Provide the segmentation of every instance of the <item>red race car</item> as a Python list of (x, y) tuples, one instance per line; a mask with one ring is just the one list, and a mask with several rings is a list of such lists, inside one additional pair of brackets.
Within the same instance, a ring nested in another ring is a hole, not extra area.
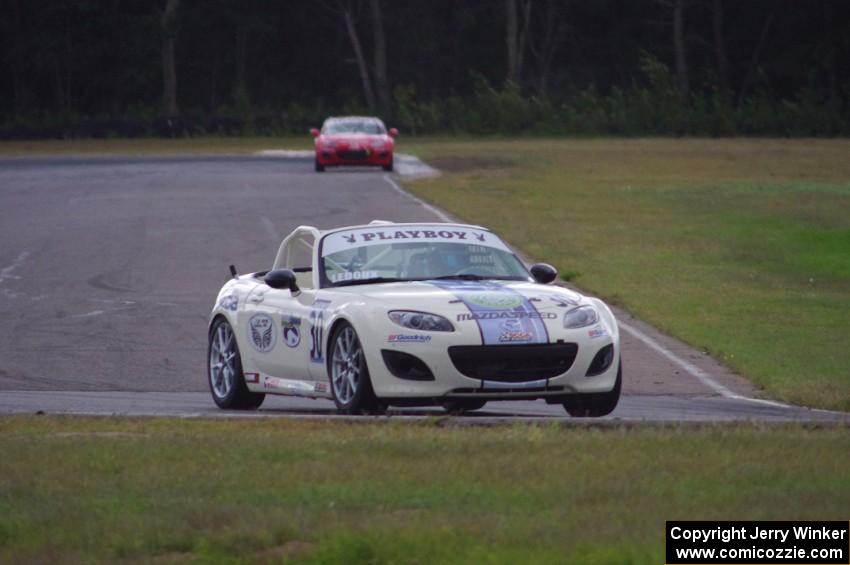
[(399, 132), (394, 128), (387, 129), (380, 119), (373, 117), (331, 117), (325, 120), (321, 131), (313, 127), (310, 131), (315, 139), (315, 170), (320, 173), (328, 166), (381, 166), (386, 171), (393, 171), (393, 158), (394, 138)]

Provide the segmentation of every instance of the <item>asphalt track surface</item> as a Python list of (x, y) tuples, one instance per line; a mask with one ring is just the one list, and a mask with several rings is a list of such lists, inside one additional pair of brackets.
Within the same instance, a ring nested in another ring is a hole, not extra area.
[[(285, 156), (241, 157), (69, 157), (0, 158), (0, 413), (61, 413), (184, 416), (236, 416), (214, 407), (205, 380), (206, 332), (210, 308), (221, 284), (228, 278), (227, 266), (234, 262), (241, 273), (269, 268), (282, 237), (297, 225), (308, 224), (322, 228), (365, 223), (372, 220), (427, 221), (446, 219), (446, 215), (403, 192), (396, 178), (375, 169), (342, 169), (316, 174), (309, 159), (297, 154)], [(850, 422), (850, 415), (788, 406), (762, 398), (746, 381), (732, 374), (709, 357), (618, 311), (623, 336), (624, 398), (608, 420), (647, 421), (725, 421), (732, 420)], [(467, 421), (567, 418), (561, 406), (535, 402), (491, 402)], [(253, 416), (335, 417), (331, 401), (273, 397)], [(393, 409), (392, 418), (415, 419), (442, 414), (439, 409)]]

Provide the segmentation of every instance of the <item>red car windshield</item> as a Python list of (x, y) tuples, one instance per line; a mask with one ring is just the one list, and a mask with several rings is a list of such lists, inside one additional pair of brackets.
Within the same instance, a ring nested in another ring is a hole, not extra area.
[(339, 121), (329, 122), (324, 125), (322, 133), (326, 135), (347, 134), (366, 134), (377, 135), (384, 134), (386, 131), (383, 125), (379, 122), (371, 120), (348, 120), (344, 121)]

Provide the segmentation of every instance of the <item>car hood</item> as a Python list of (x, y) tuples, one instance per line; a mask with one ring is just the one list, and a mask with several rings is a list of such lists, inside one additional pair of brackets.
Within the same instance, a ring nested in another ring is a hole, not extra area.
[(356, 285), (334, 289), (373, 300), (383, 302), (390, 307), (441, 313), (467, 312), (471, 309), (480, 310), (510, 310), (523, 306), (530, 306), (539, 311), (555, 309), (566, 309), (584, 302), (584, 296), (565, 288), (518, 281), (480, 281), (439, 280), (441, 281), (425, 281)]
[(357, 143), (370, 143), (376, 141), (387, 141), (391, 139), (388, 135), (382, 134), (355, 134), (349, 133), (347, 134), (340, 134), (322, 135), (323, 140), (338, 142)]

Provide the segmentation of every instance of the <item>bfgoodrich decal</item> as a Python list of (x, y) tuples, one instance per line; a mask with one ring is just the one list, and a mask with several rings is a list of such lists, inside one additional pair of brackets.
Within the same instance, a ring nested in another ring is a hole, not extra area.
[(412, 334), (392, 334), (388, 336), (388, 342), (393, 343), (426, 343), (431, 342), (432, 336), (428, 335)]

